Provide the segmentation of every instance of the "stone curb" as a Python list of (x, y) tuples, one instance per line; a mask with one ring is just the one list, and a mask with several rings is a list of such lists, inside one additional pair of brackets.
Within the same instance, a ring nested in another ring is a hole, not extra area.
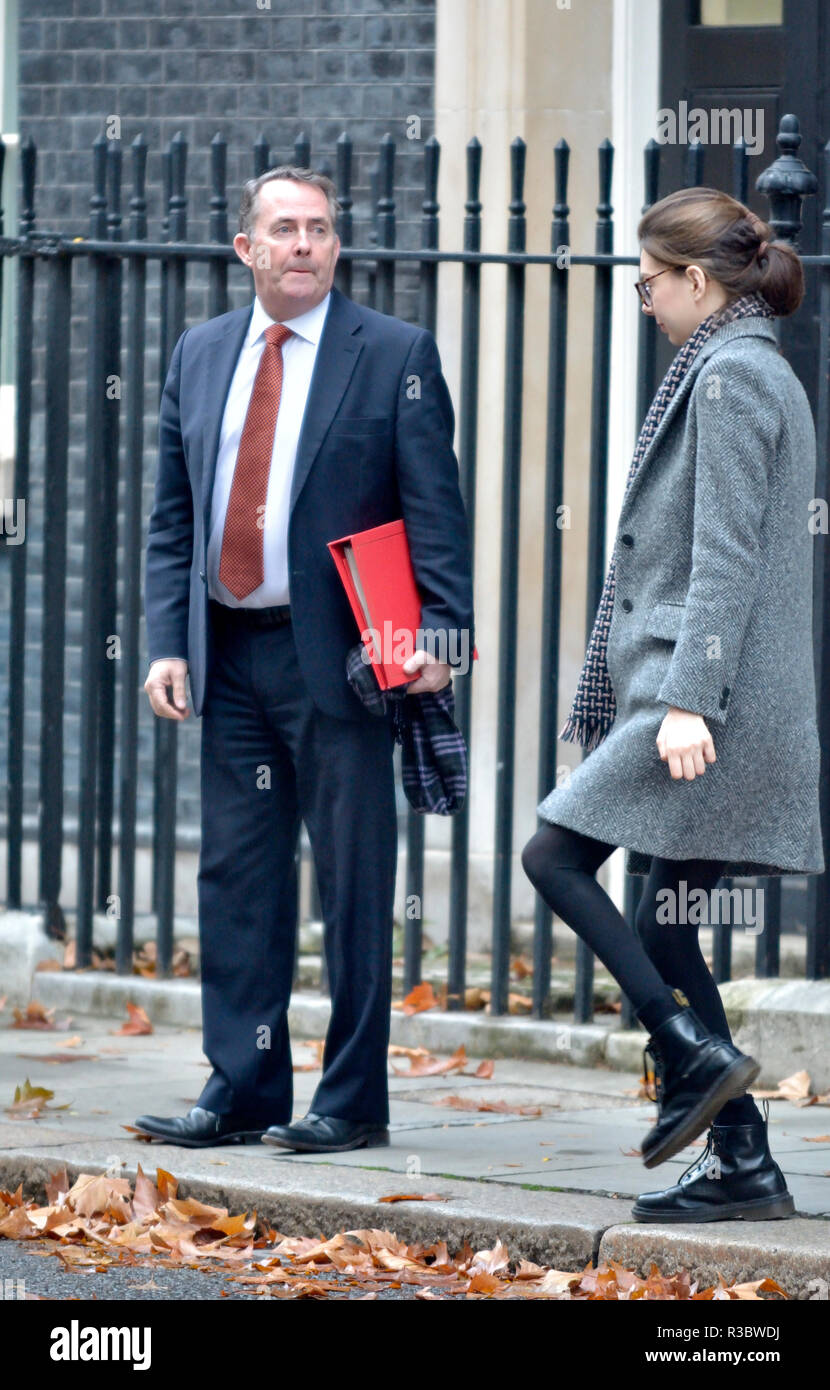
[[(475, 1249), (488, 1248), (503, 1240), (513, 1261), (524, 1260), (575, 1271), (613, 1259), (646, 1274), (653, 1261), (666, 1276), (683, 1269), (703, 1286), (717, 1285), (719, 1274), (727, 1284), (773, 1277), (793, 1300), (827, 1298), (830, 1273), (830, 1223), (802, 1218), (771, 1222), (718, 1222), (693, 1229), (640, 1224), (628, 1219), (631, 1202), (581, 1193), (529, 1190), (490, 1180), (472, 1181), (434, 1176), (422, 1180), (443, 1197), (442, 1202), (379, 1204), (380, 1197), (409, 1189), (399, 1174), (325, 1164), (293, 1164), (270, 1157), (246, 1156), (250, 1181), (221, 1181), (201, 1153), (156, 1143), (134, 1161), (123, 1163), (119, 1173), (134, 1183), (138, 1162), (150, 1177), (156, 1165), (175, 1173), (180, 1195), (223, 1206), (236, 1213), (254, 1210), (284, 1235), (319, 1233), (326, 1239), (341, 1229), (388, 1228), (403, 1242), (431, 1244), (443, 1238), (454, 1252), (467, 1240)], [(0, 1152), (0, 1185), (13, 1192), (22, 1181), (26, 1199), (44, 1199), (46, 1178), (64, 1166), (71, 1182), (82, 1172), (105, 1173), (113, 1160), (105, 1144), (87, 1143)]]
[[(581, 1024), (516, 1016), (494, 1017), (486, 1013), (426, 1011), (410, 1016), (392, 1008), (390, 1038), (394, 1044), (426, 1047), (435, 1052), (454, 1052), (462, 1043), (470, 1055), (609, 1067), (641, 1074), (647, 1033), (642, 1029), (623, 1030), (612, 1014), (607, 1022)], [(781, 981), (751, 980), (720, 986), (735, 1043), (760, 1061), (762, 1068), (756, 1087), (769, 1089), (795, 1071), (808, 1070), (814, 1094), (830, 1089), (830, 981)], [(201, 1001), (197, 982), (188, 980), (153, 981), (138, 976), (123, 977), (92, 970), (85, 972), (38, 971), (33, 992), (42, 1004), (95, 1015), (124, 1018), (127, 1000), (141, 1005), (155, 1023), (200, 1029)], [(323, 1038), (331, 1009), (327, 998), (294, 992), (289, 1011), (289, 1029), (296, 1038)]]

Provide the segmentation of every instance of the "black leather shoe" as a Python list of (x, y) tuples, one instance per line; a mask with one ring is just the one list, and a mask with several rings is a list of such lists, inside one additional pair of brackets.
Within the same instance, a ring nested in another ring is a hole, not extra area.
[(760, 1072), (760, 1066), (755, 1059), (742, 1053), (731, 1043), (709, 1032), (688, 1004), (657, 1028), (643, 1050), (644, 1076), (646, 1072), (645, 1053), (649, 1053), (655, 1062), (655, 1087), (659, 1118), (642, 1142), (643, 1165), (650, 1168), (670, 1158), (705, 1130), (726, 1101), (743, 1093)]
[(782, 1171), (771, 1155), (768, 1145), (768, 1102), (764, 1101), (765, 1119), (748, 1124), (711, 1126), (705, 1151), (681, 1175), (677, 1183), (666, 1189), (641, 1194), (631, 1209), (636, 1220), (643, 1222), (688, 1222), (693, 1223), (741, 1218), (760, 1220), (786, 1217), (794, 1214), (795, 1206)]
[(209, 1147), (223, 1144), (256, 1143), (260, 1141), (265, 1127), (247, 1128), (233, 1115), (218, 1114), (199, 1106), (193, 1106), (186, 1117), (160, 1117), (149, 1115), (139, 1116), (134, 1123), (136, 1127), (158, 1139), (184, 1147)]
[(340, 1118), (321, 1116), (309, 1111), (305, 1117), (286, 1125), (272, 1125), (262, 1135), (263, 1142), (300, 1151), (328, 1153), (364, 1147), (389, 1146), (389, 1132), (387, 1126), (377, 1123), (355, 1122)]

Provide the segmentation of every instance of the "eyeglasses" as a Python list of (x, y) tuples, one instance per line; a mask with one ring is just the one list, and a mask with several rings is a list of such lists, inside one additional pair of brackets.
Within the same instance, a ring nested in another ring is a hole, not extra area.
[(635, 288), (642, 303), (647, 307), (651, 307), (652, 301), (652, 296), (651, 287), (649, 282), (654, 279), (670, 270), (684, 269), (685, 267), (673, 265), (640, 280), (635, 283)]

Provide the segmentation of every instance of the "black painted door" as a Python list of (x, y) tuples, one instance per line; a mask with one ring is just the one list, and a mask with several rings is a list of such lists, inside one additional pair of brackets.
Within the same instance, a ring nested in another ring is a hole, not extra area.
[[(775, 138), (781, 115), (791, 113), (798, 117), (803, 138), (799, 154), (819, 179), (819, 193), (805, 200), (799, 249), (805, 254), (818, 251), (821, 209), (829, 192), (823, 188), (822, 150), (830, 135), (830, 0), (661, 0), (660, 68), (660, 108), (675, 113), (677, 142), (662, 144), (660, 196), (690, 181), (686, 164), (689, 146), (681, 138), (695, 134), (695, 111), (707, 113), (700, 132), (704, 142), (702, 182), (738, 194), (734, 181), (731, 146), (739, 127), (738, 117), (712, 119), (712, 111), (741, 113), (740, 126), (751, 149), (746, 203), (763, 218), (769, 215), (768, 201), (755, 191), (755, 179), (777, 156)], [(817, 379), (818, 317), (817, 276), (808, 268), (806, 301), (792, 319), (781, 320), (782, 346), (804, 384), (815, 408)], [(661, 339), (658, 351), (658, 371), (664, 371), (674, 350)]]

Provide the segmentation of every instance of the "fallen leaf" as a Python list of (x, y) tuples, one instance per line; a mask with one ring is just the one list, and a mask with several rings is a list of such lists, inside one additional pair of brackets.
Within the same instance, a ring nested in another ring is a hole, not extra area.
[(443, 1194), (433, 1193), (422, 1194), (418, 1193), (414, 1194), (395, 1194), (383, 1196), (377, 1199), (380, 1203), (394, 1203), (404, 1201), (442, 1201), (446, 1199)]
[(431, 982), (424, 982), (415, 986), (400, 1004), (402, 1011), (408, 1016), (423, 1011), (439, 1007), (439, 1002), (435, 996)]
[(46, 1102), (53, 1098), (55, 1092), (43, 1087), (32, 1087), (28, 1077), (22, 1086), (16, 1086), (13, 1103), (5, 1108), (6, 1113), (15, 1118), (24, 1118), (37, 1119), (45, 1108), (52, 1110), (63, 1109), (68, 1109), (71, 1101), (59, 1106), (46, 1107)]
[(806, 1070), (802, 1070), (781, 1080), (778, 1084), (778, 1090), (753, 1090), (749, 1093), (755, 1098), (760, 1099), (788, 1099), (796, 1103), (808, 1100), (811, 1084), (809, 1074)]
[(484, 1009), (489, 1004), (490, 996), (490, 992), (479, 987), (470, 987), (465, 990), (465, 1009), (473, 1011)]
[(128, 1001), (126, 1007), (129, 1014), (129, 1021), (124, 1023), (120, 1029), (111, 1031), (116, 1035), (144, 1035), (153, 1033), (153, 1026), (144, 1009)]
[(24, 1010), (14, 1007), (15, 1022), (9, 1026), (13, 1028), (55, 1030), (56, 1025), (52, 1017), (55, 1011), (54, 1007), (47, 1010), (37, 1001), (31, 1001)]
[(19, 1053), (14, 1055), (20, 1058), (47, 1063), (70, 1063), (85, 1060), (97, 1060), (97, 1054), (89, 1054), (65, 1052), (58, 1052), (49, 1054), (31, 1054)]
[(454, 1071), (463, 1071), (467, 1061), (465, 1049), (463, 1043), (449, 1059), (441, 1059), (428, 1053), (424, 1056), (411, 1058), (409, 1071), (393, 1065), (392, 1069), (396, 1074), (404, 1076), (423, 1076), (438, 1075)]
[(497, 1101), (489, 1102), (481, 1098), (454, 1096), (445, 1097), (433, 1103), (437, 1105), (468, 1111), (487, 1112), (539, 1116), (543, 1113), (541, 1107), (525, 1106), (510, 1106), (504, 1101)]
[(153, 1137), (145, 1132), (134, 1126), (127, 1124), (122, 1124), (120, 1127), (135, 1135), (136, 1139), (150, 1143), (154, 1142)]

